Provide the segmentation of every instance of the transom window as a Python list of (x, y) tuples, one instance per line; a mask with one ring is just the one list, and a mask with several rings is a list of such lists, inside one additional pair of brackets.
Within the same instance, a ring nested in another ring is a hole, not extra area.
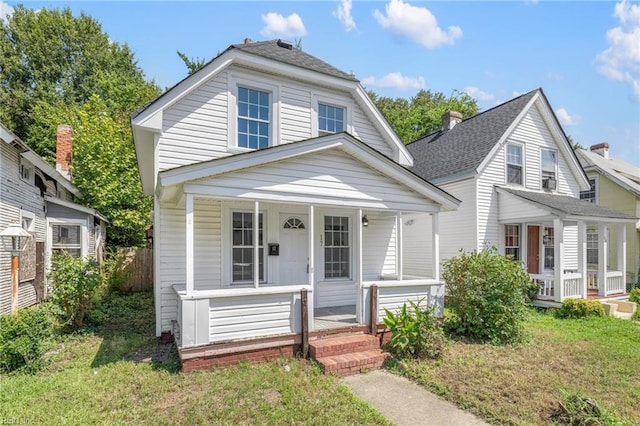
[(322, 134), (335, 133), (344, 131), (344, 108), (342, 108), (320, 103), (318, 115), (319, 123), (319, 132)]
[(63, 251), (68, 253), (72, 256), (77, 258), (82, 256), (81, 233), (81, 225), (55, 225), (51, 225), (52, 231), (52, 243), (51, 247), (53, 253), (58, 253)]
[(324, 220), (325, 226), (324, 236), (325, 240), (324, 245), (324, 266), (325, 278), (350, 278), (350, 247), (349, 224), (349, 218), (342, 216), (325, 216)]
[(305, 229), (305, 226), (303, 221), (298, 218), (294, 217), (287, 219), (285, 223), (284, 224), (284, 229)]
[[(232, 212), (232, 282), (242, 282), (253, 281), (254, 277), (254, 212)], [(259, 280), (264, 280), (264, 257), (263, 234), (263, 214), (259, 213), (259, 239), (258, 243), (259, 247)]]
[(546, 189), (555, 190), (557, 181), (556, 180), (557, 155), (556, 151), (548, 150), (544, 149), (541, 151), (542, 179), (542, 186)]
[(590, 178), (589, 180), (590, 188), (589, 190), (580, 192), (580, 199), (586, 201), (593, 203), (597, 202), (596, 201), (596, 179), (594, 178)]
[(550, 270), (554, 270), (554, 227), (544, 227), (543, 241), (544, 251), (544, 268)]
[(507, 144), (507, 183), (509, 184), (522, 185), (523, 181), (523, 163), (522, 146), (514, 144)]
[(505, 255), (510, 257), (514, 260), (520, 260), (520, 225), (505, 225)]
[(261, 149), (269, 146), (270, 116), (270, 94), (267, 92), (238, 86), (238, 147), (253, 149)]

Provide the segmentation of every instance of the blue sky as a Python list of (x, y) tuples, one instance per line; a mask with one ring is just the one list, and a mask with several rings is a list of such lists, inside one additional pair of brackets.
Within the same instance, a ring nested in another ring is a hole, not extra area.
[[(303, 49), (341, 69), (355, 73), (365, 86), (382, 95), (410, 97), (422, 88), (449, 93), (456, 89), (473, 95), (483, 110), (537, 87), (543, 88), (567, 134), (584, 146), (607, 141), (611, 146), (611, 156), (640, 165), (640, 5), (636, 2), (474, 1), (431, 2), (410, 0), (363, 1), (223, 2), (215, 1), (185, 2), (83, 2), (79, 1), (23, 2), (28, 8), (70, 7), (76, 15), (83, 11), (99, 21), (112, 40), (130, 45), (148, 78), (153, 79), (162, 87), (172, 86), (186, 75), (186, 68), (176, 54), (179, 49), (189, 56), (210, 59), (231, 44), (241, 43), (246, 36), (255, 41), (278, 38), (302, 40)], [(7, 13), (19, 2), (0, 0), (0, 15)]]

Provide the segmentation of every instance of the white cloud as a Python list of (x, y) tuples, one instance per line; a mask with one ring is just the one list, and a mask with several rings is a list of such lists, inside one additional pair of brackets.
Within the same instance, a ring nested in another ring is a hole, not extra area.
[(406, 37), (428, 48), (433, 48), (447, 44), (451, 45), (455, 43), (455, 40), (461, 38), (463, 34), (461, 28), (457, 26), (451, 26), (445, 31), (439, 27), (435, 16), (426, 8), (413, 6), (400, 0), (392, 0), (385, 6), (386, 16), (376, 8), (374, 15), (380, 26), (398, 35)]
[(464, 88), (464, 92), (478, 101), (485, 102), (491, 101), (495, 99), (495, 95), (491, 93), (486, 92), (476, 87), (472, 86), (468, 86)]
[(333, 16), (337, 17), (340, 22), (344, 25), (346, 32), (357, 29), (356, 24), (351, 15), (352, 4), (352, 0), (341, 0), (337, 8), (333, 13)]
[(512, 91), (512, 97), (515, 98), (521, 96), (521, 95), (525, 93), (524, 92), (514, 91)]
[(14, 8), (0, 0), (0, 21), (2, 21), (5, 23), (9, 22), (8, 21), (8, 17), (9, 17), (13, 14), (14, 10)]
[(547, 78), (551, 80), (559, 81), (563, 80), (564, 77), (561, 74), (551, 71), (547, 73)]
[(613, 15), (619, 19), (620, 25), (607, 31), (606, 37), (609, 47), (597, 56), (596, 61), (599, 65), (597, 72), (612, 80), (630, 83), (635, 98), (640, 99), (640, 4), (631, 4), (624, 0), (615, 5)]
[(562, 125), (570, 126), (574, 126), (578, 125), (581, 117), (578, 115), (572, 115), (564, 108), (560, 108), (555, 110), (555, 114)]
[(399, 72), (392, 72), (379, 79), (372, 76), (364, 78), (362, 81), (363, 85), (381, 88), (393, 88), (405, 91), (411, 89), (424, 89), (426, 86), (425, 78), (421, 77), (416, 78), (404, 76)]
[(286, 17), (276, 13), (271, 12), (261, 16), (262, 20), (265, 24), (265, 27), (261, 30), (260, 34), (265, 37), (275, 37), (279, 36), (290, 37), (296, 37), (303, 36), (307, 34), (303, 21), (297, 13), (293, 13)]

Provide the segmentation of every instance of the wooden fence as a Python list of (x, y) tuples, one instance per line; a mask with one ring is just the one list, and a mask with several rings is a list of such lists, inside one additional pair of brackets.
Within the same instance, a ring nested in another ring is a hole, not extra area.
[(128, 292), (136, 292), (153, 290), (153, 249), (147, 248), (124, 248), (118, 256), (122, 263), (118, 266), (118, 271), (121, 280), (118, 286), (121, 291)]

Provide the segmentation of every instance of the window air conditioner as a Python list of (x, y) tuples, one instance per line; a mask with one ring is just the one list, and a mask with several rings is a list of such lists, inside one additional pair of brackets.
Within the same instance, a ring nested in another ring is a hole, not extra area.
[(544, 189), (555, 190), (557, 185), (557, 180), (552, 178), (547, 178), (542, 180), (542, 186)]

